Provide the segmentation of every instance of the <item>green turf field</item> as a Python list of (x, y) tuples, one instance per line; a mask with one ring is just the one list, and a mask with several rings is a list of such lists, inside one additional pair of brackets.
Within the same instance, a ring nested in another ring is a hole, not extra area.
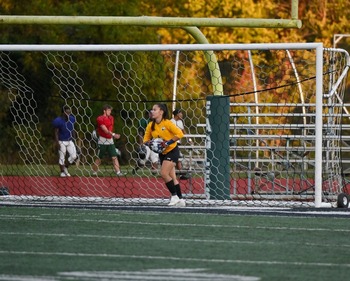
[(0, 280), (192, 280), (279, 280), (348, 280), (350, 273), (349, 241), (350, 237), (350, 218), (306, 215), (297, 215), (286, 216), (274, 215), (273, 211), (268, 215), (259, 215), (252, 212), (227, 214), (179, 212), (117, 210), (10, 207), (0, 206)]

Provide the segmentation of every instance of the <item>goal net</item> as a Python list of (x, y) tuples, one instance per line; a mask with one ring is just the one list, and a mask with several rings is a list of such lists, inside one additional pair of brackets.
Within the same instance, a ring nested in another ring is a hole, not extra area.
[[(182, 112), (186, 135), (179, 144), (181, 152), (181, 168), (176, 171), (188, 206), (319, 206), (323, 203), (334, 203), (340, 193), (347, 193), (347, 182), (344, 177), (343, 166), (346, 161), (349, 137), (342, 133), (350, 116), (343, 101), (349, 60), (348, 52), (338, 49), (323, 49), (321, 44), (239, 44), (209, 45), (0, 45), (1, 132), (0, 202), (12, 204), (44, 203), (148, 205), (162, 206), (168, 204), (169, 194), (159, 172), (159, 166), (146, 157), (139, 140), (139, 120), (148, 116), (148, 110), (156, 103), (165, 103), (171, 113), (177, 108)], [(96, 120), (105, 104), (112, 105), (115, 119), (115, 132), (122, 135), (115, 143), (122, 172), (127, 172), (126, 176), (116, 177), (110, 158), (103, 159), (97, 175), (92, 174), (92, 166), (97, 155), (97, 144), (93, 133), (96, 128)], [(78, 160), (67, 168), (70, 176), (61, 177), (58, 162), (58, 152), (54, 144), (53, 119), (60, 115), (64, 106), (69, 106), (76, 119), (75, 128)]]

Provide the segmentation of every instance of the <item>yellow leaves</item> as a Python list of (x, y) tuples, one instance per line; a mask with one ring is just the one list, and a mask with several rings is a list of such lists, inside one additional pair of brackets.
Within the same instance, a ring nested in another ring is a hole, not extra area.
[[(185, 8), (190, 11), (194, 13), (194, 15), (198, 17), (202, 17), (201, 12), (203, 12), (204, 5), (205, 6), (210, 6), (210, 4), (207, 5), (205, 0), (189, 0), (188, 3), (189, 4), (185, 4)], [(199, 14), (196, 14), (197, 13)]]
[(10, 12), (13, 7), (13, 5), (14, 1), (8, 0), (2, 0), (0, 4), (0, 10), (4, 11), (2, 13)]

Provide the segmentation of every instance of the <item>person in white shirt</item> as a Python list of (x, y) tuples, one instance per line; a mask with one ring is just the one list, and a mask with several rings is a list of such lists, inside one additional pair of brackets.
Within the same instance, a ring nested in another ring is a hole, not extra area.
[[(176, 126), (182, 130), (183, 134), (186, 134), (184, 125), (183, 120), (183, 114), (181, 110), (179, 109), (175, 109), (173, 112), (173, 117), (171, 120)], [(182, 164), (180, 160), (179, 160), (176, 165), (176, 167), (179, 171), (181, 176), (180, 175), (180, 179), (188, 179), (188, 175), (187, 174), (183, 174), (182, 168)], [(180, 159), (182, 156), (181, 151), (180, 153)]]
[(173, 112), (173, 118), (171, 120), (176, 126), (182, 130), (185, 135), (185, 133), (184, 124), (182, 118), (183, 120), (183, 114), (181, 110), (179, 109), (175, 109)]
[(147, 109), (146, 111), (145, 109), (144, 116), (139, 120), (138, 135), (138, 140), (139, 146), (137, 150), (137, 153), (139, 158), (137, 161), (136, 165), (132, 171), (133, 174), (137, 174), (135, 173), (141, 168), (146, 166), (146, 162), (149, 161), (151, 162), (151, 170), (152, 174), (156, 174), (158, 173), (158, 169), (159, 155), (153, 151), (147, 146), (143, 145), (143, 140), (145, 132), (145, 130), (149, 122), (152, 121), (151, 109)]

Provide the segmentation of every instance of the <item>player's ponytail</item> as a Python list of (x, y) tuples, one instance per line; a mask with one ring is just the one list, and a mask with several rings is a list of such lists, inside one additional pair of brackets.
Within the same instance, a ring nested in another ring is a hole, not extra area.
[(159, 105), (160, 109), (163, 110), (163, 118), (161, 119), (168, 119), (168, 114), (169, 116), (168, 111), (168, 109), (166, 105), (167, 104), (162, 103), (160, 104)]

